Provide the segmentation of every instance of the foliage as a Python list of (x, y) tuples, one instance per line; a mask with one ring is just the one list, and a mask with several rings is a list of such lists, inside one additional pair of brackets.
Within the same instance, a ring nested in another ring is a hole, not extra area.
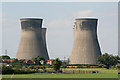
[(3, 65), (2, 68), (2, 74), (14, 74), (12, 73), (17, 74), (22, 74), (35, 73), (37, 71), (26, 69), (27, 70), (17, 68), (13, 69), (12, 66), (7, 66)]
[(53, 66), (48, 64), (47, 63), (46, 68), (52, 68)]
[(10, 74), (14, 73), (14, 71), (11, 66), (7, 66), (3, 65), (2, 68), (2, 74)]
[(37, 65), (41, 65), (40, 61), (42, 60), (46, 60), (40, 56), (38, 56), (32, 59), (36, 66)]
[[(46, 66), (46, 62), (44, 58), (40, 56), (36, 56), (38, 57), (33, 58), (33, 61), (35, 65), (41, 65), (37, 67), (36, 66), (37, 71), (40, 67), (41, 70), (42, 68), (44, 72), (46, 72), (45, 68), (46, 70), (45, 64)], [(40, 61), (44, 60), (42, 61), (44, 61), (43, 64), (44, 65), (42, 65), (41, 64)], [(34, 69), (35, 67), (33, 67)]]
[(2, 61), (2, 63), (6, 63), (9, 64), (11, 62), (9, 61)]
[(104, 67), (108, 69), (112, 66), (113, 66), (117, 65), (119, 57), (117, 56), (110, 55), (107, 53), (104, 54), (98, 57), (98, 63), (100, 64), (104, 64), (106, 66)]
[(58, 72), (60, 69), (60, 65), (61, 67), (62, 63), (59, 59), (60, 58), (56, 58), (53, 62), (53, 66), (54, 70)]
[(20, 60), (16, 59), (14, 61), (9, 64), (12, 66), (12, 67), (20, 69), (21, 68), (28, 66), (27, 63), (24, 62), (24, 60)]
[(67, 66), (99, 66), (96, 64), (67, 64)]
[(67, 68), (103, 68), (97, 64), (66, 64), (67, 66)]
[(17, 59), (13, 59), (15, 60), (11, 63), (19, 63), (19, 60)]
[(50, 69), (45, 72), (49, 73), (56, 73), (56, 71), (52, 69)]
[(14, 74), (24, 74), (33, 73), (37, 72), (35, 70), (31, 70), (27, 69), (26, 70), (22, 69), (14, 69)]
[(62, 62), (62, 66), (63, 68), (67, 68), (67, 62), (63, 61), (65, 62)]
[(20, 63), (13, 63), (12, 66), (19, 69), (22, 68), (23, 65)]
[(39, 69), (42, 69), (45, 73), (46, 71), (46, 67), (43, 65), (33, 65), (35, 66), (32, 65), (27, 68), (32, 69), (36, 69), (34, 70), (39, 71)]
[(11, 58), (7, 55), (4, 55), (0, 56), (1, 59), (9, 59)]
[(21, 59), (20, 58), (19, 63), (24, 63), (25, 59)]

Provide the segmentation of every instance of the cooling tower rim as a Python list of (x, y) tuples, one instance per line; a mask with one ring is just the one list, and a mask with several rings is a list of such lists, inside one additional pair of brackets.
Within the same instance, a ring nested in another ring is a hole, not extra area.
[(96, 18), (77, 18), (74, 20), (99, 20)]
[(44, 19), (36, 18), (20, 18), (20, 20), (42, 20)]

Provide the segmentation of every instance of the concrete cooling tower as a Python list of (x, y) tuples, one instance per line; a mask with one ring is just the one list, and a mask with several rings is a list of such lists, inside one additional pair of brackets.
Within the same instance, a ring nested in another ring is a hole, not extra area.
[(97, 23), (98, 19), (90, 18), (78, 18), (80, 19), (76, 19), (76, 21), (74, 25), (74, 42), (72, 52), (72, 54), (69, 59), (71, 65), (72, 64), (96, 64), (97, 62), (97, 57), (101, 55), (101, 52), (97, 37)]
[(22, 29), (21, 34), (21, 38), (17, 53), (16, 58), (19, 59), (31, 59), (38, 56), (41, 56), (45, 59), (49, 59), (49, 58), (46, 45), (46, 28), (42, 28), (42, 23), (43, 19), (29, 18), (22, 18), (24, 19), (20, 19), (21, 23), (21, 27)]

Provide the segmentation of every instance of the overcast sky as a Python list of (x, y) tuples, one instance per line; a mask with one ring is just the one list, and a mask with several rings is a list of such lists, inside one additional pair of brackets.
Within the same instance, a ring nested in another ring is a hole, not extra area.
[(67, 2), (51, 3), (43, 2), (45, 3), (39, 2), (34, 2), (28, 3), (24, 2), (14, 3), (10, 2), (12, 3), (3, 3), (2, 6), (2, 12), (3, 16), (2, 21), (3, 21), (2, 25), (3, 41), (3, 55), (5, 52), (5, 50), (7, 50), (9, 56), (14, 57), (16, 56), (17, 49), (20, 41), (21, 30), (20, 21), (19, 19), (25, 17), (29, 17), (42, 18), (43, 20), (43, 27), (47, 28), (47, 47), (49, 54), (50, 58), (56, 58), (58, 57), (63, 60), (65, 55), (66, 59), (71, 55), (73, 44), (73, 25), (76, 18), (81, 17), (97, 17), (99, 21), (98, 22), (98, 36), (99, 42), (101, 49), (102, 53), (104, 53), (106, 52), (110, 54), (117, 55), (118, 53), (118, 8), (117, 2), (112, 2), (108, 3), (104, 2), (103, 3), (97, 2), (98, 3), (92, 2), (84, 2), (86, 3), (80, 2), (69, 3)]

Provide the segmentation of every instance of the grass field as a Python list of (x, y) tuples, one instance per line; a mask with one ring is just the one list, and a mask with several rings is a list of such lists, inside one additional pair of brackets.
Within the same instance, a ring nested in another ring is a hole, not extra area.
[(94, 73), (80, 74), (71, 74), (57, 73), (39, 73), (25, 74), (12, 74), (2, 75), (3, 78), (118, 78), (118, 71), (117, 70), (113, 70), (109, 69), (110, 70), (105, 69), (101, 68), (103, 69), (98, 68), (94, 69), (96, 68), (93, 69), (89, 68), (81, 68), (83, 69), (79, 68), (75, 68), (71, 69), (72, 68), (68, 68), (64, 70), (99, 70), (99, 73)]
[(118, 78), (118, 74), (99, 74), (101, 73), (97, 74), (68, 74), (54, 73), (34, 73), (32, 74), (17, 74), (13, 75), (15, 74), (11, 75), (4, 75), (1, 77), (6, 78)]
[(119, 73), (118, 78), (120, 80), (120, 75)]

